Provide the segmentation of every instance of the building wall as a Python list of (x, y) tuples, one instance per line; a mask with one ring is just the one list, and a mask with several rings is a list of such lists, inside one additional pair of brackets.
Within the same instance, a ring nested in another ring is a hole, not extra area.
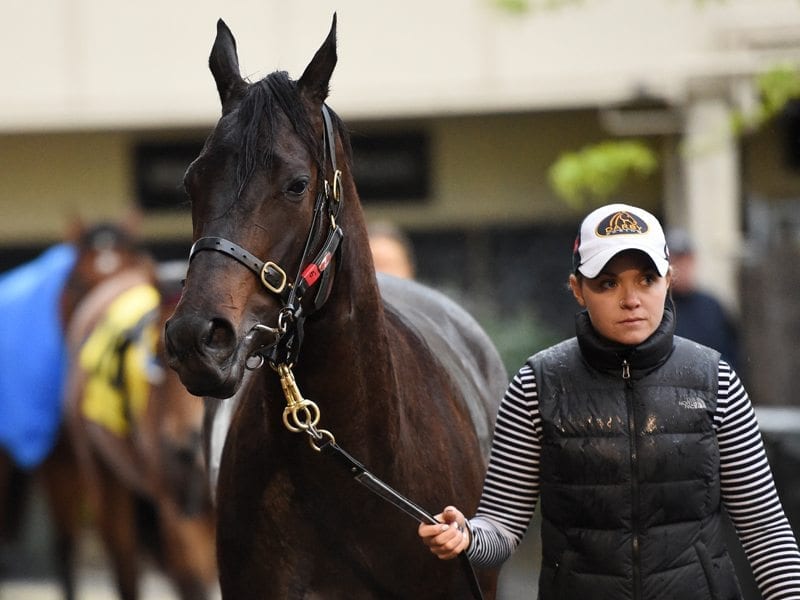
[[(424, 201), (399, 200), (394, 202), (367, 204), (370, 218), (389, 219), (411, 229), (460, 228), (529, 224), (544, 221), (565, 222), (576, 215), (557, 198), (547, 182), (547, 170), (563, 151), (575, 150), (605, 137), (593, 111), (570, 111), (566, 112), (442, 118), (410, 121), (349, 123), (350, 128), (362, 134), (413, 129), (427, 131), (431, 144), (431, 195)], [(0, 158), (5, 170), (0, 182), (0, 246), (29, 243), (47, 243), (60, 239), (72, 216), (90, 220), (122, 218), (137, 205), (133, 152), (136, 142), (144, 141), (202, 140), (207, 129), (173, 131), (111, 131), (19, 134), (0, 136)], [(191, 234), (188, 210), (172, 212), (144, 212), (141, 229), (146, 238), (171, 240), (185, 238)], [(635, 183), (625, 192), (627, 199), (657, 209), (660, 198), (660, 178), (654, 177), (648, 181)]]
[(645, 91), (681, 102), (694, 79), (749, 75), (776, 58), (797, 55), (800, 8), (794, 0), (729, 0), (721, 3), (692, 0), (605, 0), (562, 2), (560, 8), (542, 9), (545, 2), (530, 0), (528, 12), (508, 12), (496, 0), (413, 0), (374, 2), (359, 0), (233, 0), (107, 2), (103, 0), (10, 0), (0, 63), (6, 82), (0, 100), (0, 131), (105, 129), (202, 126), (218, 113), (207, 65), (217, 19), (223, 17), (237, 37), (242, 73), (252, 79), (278, 68), (298, 75), (327, 34), (334, 11), (339, 15), (339, 61), (333, 84), (340, 112), (349, 119), (518, 111), (591, 106), (624, 100)]

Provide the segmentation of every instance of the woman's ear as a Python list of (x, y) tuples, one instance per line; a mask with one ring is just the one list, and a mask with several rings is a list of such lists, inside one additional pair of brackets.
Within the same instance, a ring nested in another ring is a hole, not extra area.
[(576, 275), (572, 274), (569, 277), (569, 285), (575, 299), (580, 306), (585, 308), (585, 302), (582, 291), (581, 283), (579, 279)]

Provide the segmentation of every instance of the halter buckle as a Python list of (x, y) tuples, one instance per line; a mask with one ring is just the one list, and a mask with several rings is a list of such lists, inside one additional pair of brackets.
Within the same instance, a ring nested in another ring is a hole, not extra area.
[(341, 178), (342, 174), (340, 169), (336, 169), (334, 174), (333, 181), (333, 192), (332, 192), (334, 200), (338, 203), (340, 200), (341, 190), (342, 186), (341, 182)]
[[(260, 278), (264, 286), (270, 291), (276, 294), (282, 293), (286, 286), (287, 282), (287, 276), (284, 270), (279, 267), (278, 265), (271, 261), (265, 262), (260, 274)], [(268, 277), (270, 271), (275, 272), (280, 276), (280, 284), (274, 285), (268, 281)]]

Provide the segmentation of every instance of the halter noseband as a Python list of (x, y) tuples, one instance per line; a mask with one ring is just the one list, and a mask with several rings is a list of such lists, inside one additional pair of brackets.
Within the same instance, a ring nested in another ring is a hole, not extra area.
[[(193, 244), (189, 254), (190, 263), (199, 251), (213, 250), (231, 257), (255, 273), (267, 291), (279, 297), (283, 306), (278, 320), (277, 341), (271, 351), (269, 359), (272, 364), (293, 364), (296, 360), (302, 340), (303, 323), (307, 315), (303, 315), (301, 302), (306, 292), (317, 284), (321, 284), (315, 298), (312, 313), (321, 308), (327, 298), (324, 294), (332, 271), (328, 269), (334, 256), (338, 252), (343, 235), (343, 231), (336, 221), (342, 202), (341, 172), (337, 169), (333, 124), (328, 108), (323, 103), (322, 114), (324, 123), (323, 132), (323, 185), (316, 198), (313, 216), (297, 275), (293, 283), (288, 282), (287, 272), (274, 261), (263, 261), (236, 243), (221, 237), (202, 237)], [(326, 221), (330, 226), (327, 237), (321, 249), (311, 261), (307, 260), (319, 226)], [(324, 171), (329, 154), (333, 175), (333, 181), (330, 185)], [(260, 324), (253, 329), (270, 329)]]

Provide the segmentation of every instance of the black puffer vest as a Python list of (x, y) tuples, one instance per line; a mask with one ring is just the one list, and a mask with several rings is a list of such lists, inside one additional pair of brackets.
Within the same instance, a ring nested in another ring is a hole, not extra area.
[(718, 352), (673, 335), (674, 319), (669, 306), (659, 329), (647, 340), (634, 348), (613, 344), (597, 335), (584, 312), (577, 317), (577, 336), (531, 357), (528, 362), (536, 376), (543, 429), (540, 506), (542, 517), (543, 556), (539, 595), (542, 600), (734, 600), (742, 597), (723, 541), (718, 448), (712, 421), (717, 399)]

